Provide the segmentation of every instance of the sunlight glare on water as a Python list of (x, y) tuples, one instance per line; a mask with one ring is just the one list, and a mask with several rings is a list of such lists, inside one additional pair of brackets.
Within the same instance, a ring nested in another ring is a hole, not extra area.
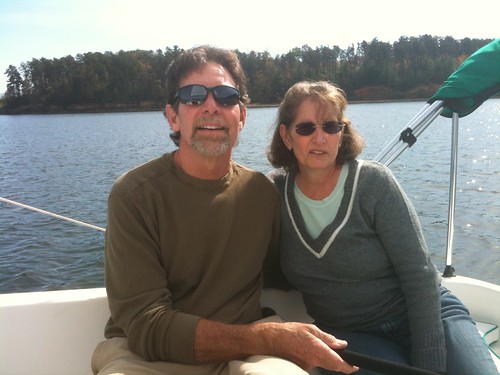
[[(169, 128), (161, 112), (129, 113), (0, 116), (0, 196), (102, 227), (106, 227), (106, 203), (108, 194), (115, 179), (128, 170), (175, 148), (168, 136)], [(20, 208), (0, 203), (0, 293), (26, 291), (80, 288), (103, 286), (103, 233), (64, 222)], [(500, 284), (500, 99), (491, 99), (475, 112), (460, 121), (459, 177), (457, 182), (456, 225), (453, 264), (459, 274)], [(415, 206), (421, 220), (431, 256), (440, 271), (444, 268), (447, 225), (451, 121), (439, 117), (409, 150), (390, 166)], [(406, 123), (423, 107), (423, 102), (349, 104), (347, 114), (367, 141), (361, 158), (371, 159), (405, 127)], [(248, 109), (248, 118), (233, 156), (236, 161), (265, 173), (272, 169), (266, 157), (266, 149), (272, 133), (277, 107)]]

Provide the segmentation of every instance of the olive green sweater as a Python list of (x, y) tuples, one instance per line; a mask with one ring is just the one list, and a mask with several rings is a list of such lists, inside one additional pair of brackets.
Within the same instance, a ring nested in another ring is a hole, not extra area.
[(108, 203), (108, 222), (105, 251), (105, 278), (111, 316), (105, 330), (105, 337), (127, 337), (130, 349), (146, 359), (193, 363), (193, 348), (196, 326), (201, 317), (228, 323), (248, 323), (262, 318), (260, 302), (264, 259), (272, 270), (278, 260), (279, 215), (279, 196), (273, 184), (263, 175), (232, 162), (227, 176), (215, 181), (193, 178), (176, 166), (172, 154), (167, 154), (134, 169), (120, 177), (112, 188)]

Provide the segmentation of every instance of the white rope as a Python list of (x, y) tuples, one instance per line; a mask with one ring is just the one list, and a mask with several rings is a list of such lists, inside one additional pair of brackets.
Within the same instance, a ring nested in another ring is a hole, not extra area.
[(104, 232), (106, 231), (104, 228), (100, 227), (80, 221), (56, 214), (40, 209), (20, 203), (1, 197), (0, 196), (0, 201), (24, 208), (27, 209), (47, 215), (59, 219), (65, 220), (79, 225), (97, 230)]

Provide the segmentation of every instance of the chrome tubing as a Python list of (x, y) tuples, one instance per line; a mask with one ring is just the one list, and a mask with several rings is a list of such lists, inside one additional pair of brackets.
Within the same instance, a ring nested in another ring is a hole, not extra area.
[(60, 215), (47, 211), (34, 207), (20, 203), (15, 201), (0, 197), (0, 202), (2, 202), (10, 204), (27, 209), (46, 215), (59, 219), (68, 221), (78, 225), (105, 232), (107, 229), (100, 227), (77, 220)]
[(436, 101), (431, 104), (427, 104), (409, 121), (405, 127), (374, 159), (388, 166), (403, 153), (406, 148), (411, 147), (411, 145), (403, 140), (402, 134), (409, 132), (416, 138), (439, 116), (444, 109), (444, 101)]
[(452, 120), (451, 156), (450, 157), (450, 173), (449, 196), (448, 221), (447, 243), (446, 250), (446, 266), (442, 276), (446, 277), (450, 277), (454, 276), (454, 269), (452, 266), (452, 255), (454, 238), (455, 216), (456, 189), (457, 181), (458, 150), (459, 119), (458, 113), (453, 113)]

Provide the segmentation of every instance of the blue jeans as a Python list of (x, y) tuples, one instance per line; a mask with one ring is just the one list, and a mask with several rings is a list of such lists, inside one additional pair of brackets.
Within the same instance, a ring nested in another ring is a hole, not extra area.
[[(458, 298), (445, 288), (441, 286), (441, 313), (445, 337), (447, 353), (447, 375), (498, 375), (498, 372), (487, 347), (477, 330), (475, 323), (469, 314), (468, 310)], [(360, 332), (345, 331), (333, 329), (326, 325), (315, 323), (319, 328), (335, 336), (348, 342), (348, 350), (402, 364), (410, 365), (410, 335), (408, 321), (405, 313), (391, 318)], [(362, 369), (355, 374), (362, 375), (377, 375), (380, 373)], [(323, 374), (339, 374), (341, 373), (322, 370)]]
[(478, 332), (474, 321), (470, 316), (468, 310), (458, 298), (445, 288), (441, 286), (441, 313), (445, 336), (447, 353), (447, 375), (472, 375), (476, 374), (489, 375), (498, 375), (499, 373), (491, 357), (491, 355), (484, 341)]

